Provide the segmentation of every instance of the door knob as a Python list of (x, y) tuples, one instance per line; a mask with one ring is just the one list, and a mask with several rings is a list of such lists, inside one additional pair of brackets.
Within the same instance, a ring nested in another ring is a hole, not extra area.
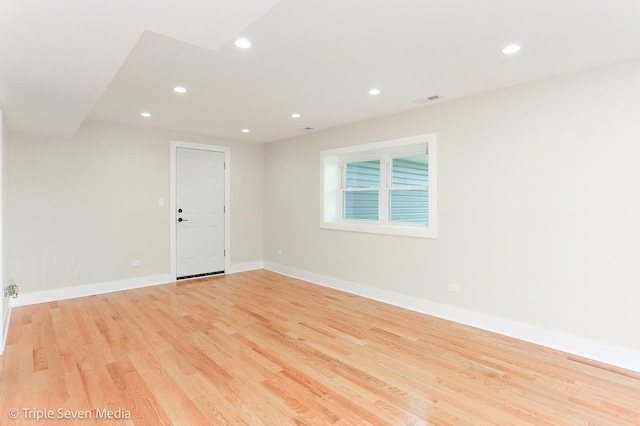
[(178, 217), (178, 222), (189, 221), (187, 219), (179, 218)]
[(178, 209), (178, 212), (181, 213), (184, 211), (182, 209)]

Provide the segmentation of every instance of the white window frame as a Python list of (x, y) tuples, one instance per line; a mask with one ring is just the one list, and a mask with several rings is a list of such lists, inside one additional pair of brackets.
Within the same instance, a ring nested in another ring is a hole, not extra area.
[[(432, 133), (321, 151), (321, 197), (320, 228), (327, 229), (428, 238), (436, 238), (437, 210), (437, 179), (436, 164), (437, 152), (436, 133)], [(428, 188), (428, 225), (388, 222), (388, 202), (389, 190), (399, 189), (390, 187), (390, 160), (395, 158), (422, 154), (428, 152), (429, 183)], [(343, 192), (344, 164), (348, 162), (366, 161), (380, 158), (381, 162), (379, 196), (379, 221), (349, 219), (343, 219)]]

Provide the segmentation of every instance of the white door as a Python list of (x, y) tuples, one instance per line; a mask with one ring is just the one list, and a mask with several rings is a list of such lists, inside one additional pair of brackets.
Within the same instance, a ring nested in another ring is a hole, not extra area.
[(177, 279), (223, 272), (225, 267), (224, 204), (225, 197), (224, 190), (225, 186), (224, 181), (225, 154), (221, 152), (182, 148), (177, 148), (176, 159), (176, 268)]

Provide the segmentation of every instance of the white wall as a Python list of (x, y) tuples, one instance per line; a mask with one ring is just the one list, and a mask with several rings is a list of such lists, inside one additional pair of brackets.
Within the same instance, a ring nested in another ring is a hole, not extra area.
[[(26, 134), (10, 134), (10, 239), (12, 247), (9, 259), (11, 273), (23, 294), (62, 289), (75, 286), (131, 279), (169, 273), (169, 146), (171, 140), (227, 146), (231, 147), (231, 265), (249, 262), (261, 262), (263, 255), (263, 198), (262, 193), (263, 145), (229, 141), (204, 136), (92, 121), (86, 121), (73, 138), (61, 140)], [(139, 259), (142, 264), (137, 267), (129, 266), (132, 259)], [(165, 208), (158, 208), (158, 198), (165, 198)]]
[[(265, 262), (388, 291), (636, 351), (640, 351), (640, 307), (640, 165), (640, 61), (634, 61), (430, 106), (412, 111), (268, 144), (265, 149)], [(319, 150), (432, 132), (438, 133), (438, 239), (420, 239), (319, 229)], [(460, 294), (446, 292), (448, 282), (461, 285)], [(276, 256), (276, 249), (283, 249), (283, 256)]]

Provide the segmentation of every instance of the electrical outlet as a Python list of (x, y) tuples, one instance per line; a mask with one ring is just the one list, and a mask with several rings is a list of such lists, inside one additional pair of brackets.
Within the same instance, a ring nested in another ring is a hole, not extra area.
[(139, 260), (133, 260), (132, 259), (131, 264), (132, 267), (139, 266), (141, 265), (141, 261)]
[(12, 283), (4, 289), (3, 294), (4, 297), (8, 297), (17, 298), (18, 296), (18, 287), (13, 281), (9, 281)]
[(457, 284), (448, 284), (448, 291), (451, 292), (459, 293), (460, 291), (460, 286)]

